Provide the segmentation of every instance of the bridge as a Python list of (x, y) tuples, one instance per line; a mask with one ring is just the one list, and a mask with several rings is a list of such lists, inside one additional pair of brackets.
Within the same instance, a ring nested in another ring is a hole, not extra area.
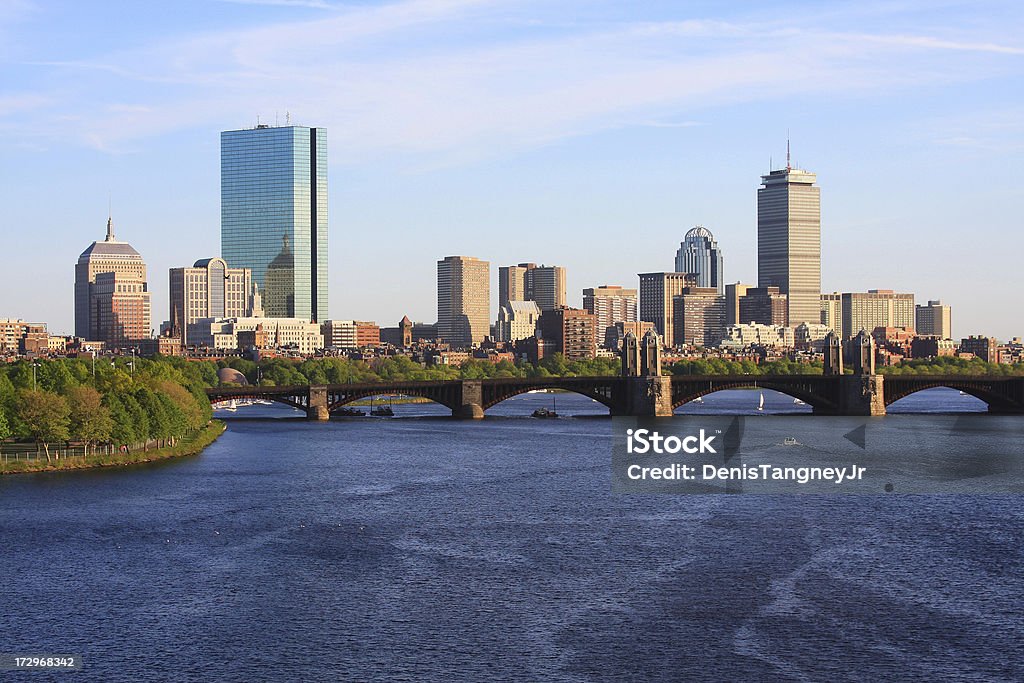
[(236, 399), (255, 399), (275, 401), (305, 411), (309, 419), (328, 420), (332, 413), (355, 401), (378, 395), (400, 395), (426, 398), (450, 409), (455, 418), (482, 419), (487, 409), (509, 398), (532, 390), (555, 389), (581, 394), (607, 406), (611, 415), (671, 416), (676, 408), (699, 397), (725, 389), (749, 388), (774, 390), (801, 400), (810, 406), (815, 414), (834, 415), (884, 415), (889, 404), (915, 392), (936, 387), (957, 389), (985, 401), (991, 413), (1024, 414), (1024, 377), (947, 375), (854, 375), (681, 375), (508, 378), (472, 380), (355, 383), (351, 384), (278, 386), (223, 386), (205, 390), (212, 404)]

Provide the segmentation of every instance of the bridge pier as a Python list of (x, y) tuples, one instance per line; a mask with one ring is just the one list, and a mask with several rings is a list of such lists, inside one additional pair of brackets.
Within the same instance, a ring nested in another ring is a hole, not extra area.
[(623, 395), (618, 397), (617, 406), (611, 410), (612, 415), (647, 417), (670, 417), (674, 414), (672, 400), (672, 377), (659, 375), (627, 377), (622, 385)]
[(886, 412), (886, 405), (884, 395), (884, 376), (875, 374), (836, 375), (839, 386), (839, 407), (835, 410), (814, 408), (814, 413), (819, 414), (825, 414), (851, 416), (884, 416)]
[(309, 386), (309, 400), (307, 406), (306, 412), (308, 420), (325, 421), (330, 419), (327, 386)]
[(461, 380), (461, 396), (459, 406), (452, 409), (452, 416), (459, 419), (484, 419), (482, 380)]

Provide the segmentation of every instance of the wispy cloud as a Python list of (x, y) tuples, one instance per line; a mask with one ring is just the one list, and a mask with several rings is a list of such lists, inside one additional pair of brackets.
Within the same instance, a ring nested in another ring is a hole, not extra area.
[(90, 56), (77, 61), (49, 62), (62, 89), (77, 84), (81, 98), (107, 92), (111, 101), (132, 101), (132, 107), (108, 108), (67, 127), (85, 144), (107, 150), (122, 149), (148, 137), (190, 127), (224, 128), (289, 109), (302, 121), (330, 127), (332, 139), (352, 161), (389, 154), (440, 155), (460, 160), (623, 126), (692, 126), (693, 111), (711, 106), (811, 93), (852, 95), (985, 77), (998, 59), (1018, 69), (1024, 48), (969, 36), (939, 36), (841, 31), (810, 25), (716, 20), (650, 21), (570, 25), (556, 21), (545, 31), (542, 5), (506, 0), (406, 0), (385, 5), (341, 8), (318, 18), (238, 30), (203, 32), (158, 43), (147, 48)]
[(296, 7), (301, 7), (315, 9), (332, 9), (335, 7), (331, 3), (321, 0), (218, 0), (219, 2), (231, 4), (267, 6)]

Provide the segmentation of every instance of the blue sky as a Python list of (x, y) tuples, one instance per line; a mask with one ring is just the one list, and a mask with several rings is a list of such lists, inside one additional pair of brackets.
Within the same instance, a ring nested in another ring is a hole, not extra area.
[(110, 197), (119, 238), (132, 242), (148, 262), (156, 327), (167, 315), (167, 270), (219, 252), (219, 131), (278, 120), (327, 127), (330, 153), (330, 313), (334, 318), (435, 320), (435, 260), (454, 253), (479, 256), (498, 266), (527, 260), (568, 268), (570, 304), (580, 305), (582, 288), (604, 284), (636, 285), (638, 272), (671, 269), (681, 235), (698, 222), (713, 230), (724, 252), (726, 281), (755, 281), (755, 191), (771, 159), (782, 164), (789, 130), (795, 163), (817, 173), (822, 192), (823, 290), (894, 289), (953, 304), (954, 334), (1024, 335), (1024, 307), (1020, 306), (1024, 151), (1024, 5), (1017, 2), (606, 2), (602, 0), (401, 0), (389, 3), (318, 0), (111, 2), (0, 0), (0, 158), (4, 244), (11, 253), (0, 268), (0, 315), (44, 320), (57, 332), (72, 331), (73, 263), (91, 240), (102, 238)]

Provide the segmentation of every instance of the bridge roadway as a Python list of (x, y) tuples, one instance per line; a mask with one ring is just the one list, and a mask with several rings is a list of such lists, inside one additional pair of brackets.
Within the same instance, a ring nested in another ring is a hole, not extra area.
[(327, 420), (333, 412), (354, 401), (378, 395), (400, 395), (422, 397), (448, 407), (456, 418), (481, 419), (487, 409), (513, 396), (537, 389), (561, 389), (587, 396), (607, 406), (611, 415), (670, 416), (676, 408), (699, 397), (724, 389), (757, 388), (774, 390), (799, 399), (811, 406), (815, 414), (838, 415), (884, 415), (886, 406), (912, 393), (934, 387), (949, 387), (974, 396), (987, 403), (991, 413), (1024, 414), (1024, 377), (949, 375), (704, 375), (630, 377), (610, 376), (529, 378), (508, 378), (472, 380), (394, 382), (387, 381), (353, 384), (277, 386), (223, 386), (205, 390), (212, 404), (235, 399), (258, 399), (276, 401), (305, 411), (310, 419)]

